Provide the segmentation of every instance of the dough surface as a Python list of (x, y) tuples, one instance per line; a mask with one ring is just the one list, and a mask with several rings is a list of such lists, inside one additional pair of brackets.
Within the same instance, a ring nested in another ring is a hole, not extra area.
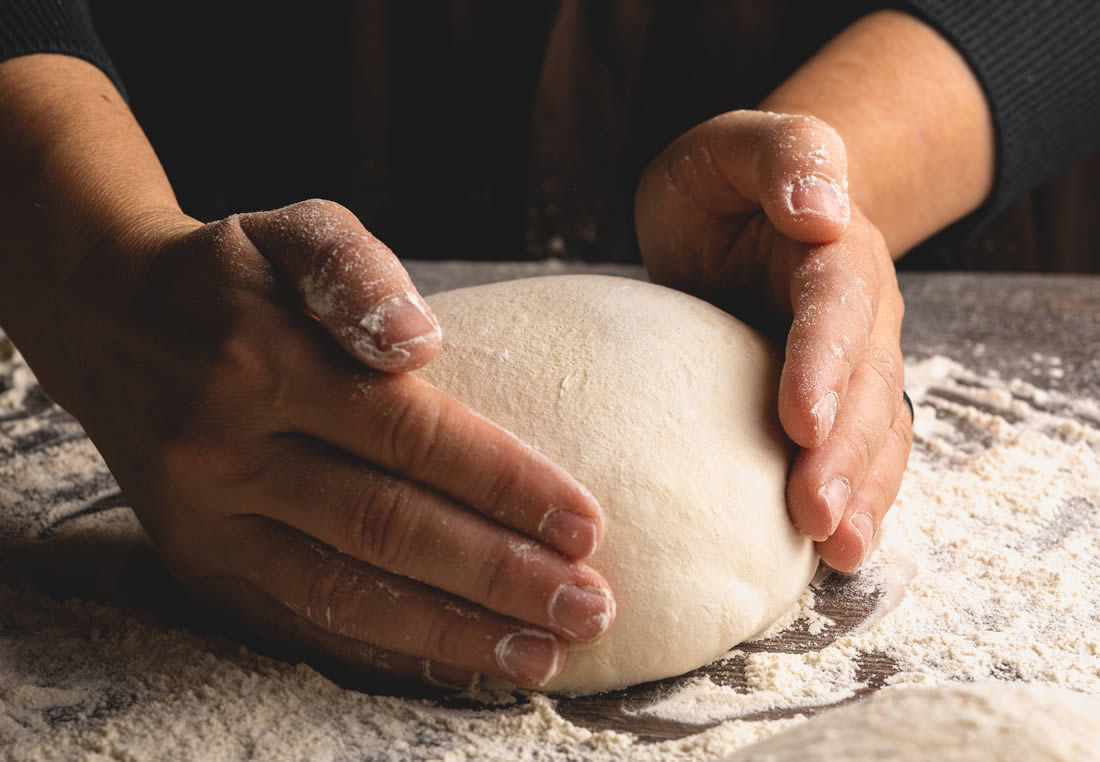
[(877, 762), (884, 759), (905, 762), (1009, 762), (1022, 759), (1031, 762), (1100, 762), (1100, 698), (1049, 685), (989, 681), (981, 683), (914, 688), (902, 687), (886, 689), (861, 702), (821, 714), (813, 720), (747, 748), (730, 758), (728, 762), (811, 762), (829, 760), (852, 762)]
[(739, 642), (766, 628), (796, 601), (817, 568), (813, 544), (793, 529), (785, 506), (785, 485), (791, 448), (776, 418), (777, 361), (773, 347), (747, 326), (702, 300), (654, 284), (609, 276), (567, 275), (498, 283), (437, 294), (427, 299), (443, 328), (444, 348), (437, 359), (418, 374), (505, 428), (569, 471), (594, 494), (605, 512), (606, 530), (602, 545), (588, 562), (608, 579), (617, 597), (617, 620), (597, 644), (571, 647), (564, 670), (545, 687), (549, 692), (594, 693), (685, 673), (718, 657)]

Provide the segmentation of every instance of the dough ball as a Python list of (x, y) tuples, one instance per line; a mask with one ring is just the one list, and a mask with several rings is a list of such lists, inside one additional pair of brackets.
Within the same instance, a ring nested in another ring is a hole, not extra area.
[(985, 762), (1021, 760), (1032, 762), (1100, 762), (1100, 698), (1041, 684), (991, 682), (918, 688), (902, 687), (886, 689), (861, 702), (821, 714), (809, 722), (747, 748), (730, 758), (730, 762), (812, 762), (816, 760), (927, 762)]
[(598, 644), (571, 647), (565, 668), (545, 689), (584, 695), (685, 673), (716, 658), (741, 641), (765, 629), (795, 602), (818, 566), (812, 543), (793, 528), (785, 505), (785, 485), (792, 448), (779, 426), (776, 410), (778, 378), (776, 352), (761, 336), (716, 307), (686, 294), (649, 283), (608, 276), (570, 275), (506, 282), (441, 293), (427, 299), (444, 329), (444, 348), (437, 360), (417, 373), (508, 430), (568, 470), (596, 496), (606, 515), (604, 543), (588, 562), (608, 579), (617, 597), (617, 619)]

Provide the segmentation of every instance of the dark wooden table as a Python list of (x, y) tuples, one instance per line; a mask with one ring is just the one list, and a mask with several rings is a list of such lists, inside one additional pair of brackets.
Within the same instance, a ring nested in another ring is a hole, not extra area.
[[(37, 589), (53, 596), (96, 600), (150, 616), (168, 626), (209, 632), (218, 626), (177, 592), (141, 533), (134, 530), (125, 499), (105, 469), (82, 474), (58, 473), (55, 481), (27, 477), (28, 469), (51, 468), (39, 455), (84, 437), (78, 425), (46, 399), (41, 390), (33, 387), (15, 409), (0, 409), (0, 543), (0, 583)], [(900, 278), (907, 309), (902, 345), (908, 360), (943, 354), (981, 372), (992, 371), (1078, 396), (1100, 400), (1100, 277), (912, 274)], [(585, 728), (625, 730), (643, 739), (675, 738), (700, 732), (705, 726), (631, 715), (630, 709), (647, 705), (685, 680), (679, 677), (600, 696), (560, 700), (556, 708), (562, 716)], [(762, 651), (800, 653), (820, 648), (863, 622), (876, 604), (875, 594), (860, 593), (850, 579), (833, 575), (818, 584), (815, 609), (834, 622), (816, 635), (796, 626), (771, 640), (741, 645), (744, 654)], [(557, 262), (516, 265), (413, 262), (408, 267), (423, 293), (516, 277), (572, 271), (640, 276), (640, 268), (620, 266), (568, 266)], [(859, 665), (864, 694), (877, 689), (895, 670), (890, 659), (864, 656)], [(697, 670), (720, 685), (746, 686), (743, 656)], [(1031, 373), (1039, 355), (1058, 355), (1064, 373), (1059, 377)], [(118, 515), (117, 523), (89, 522), (90, 516)], [(779, 711), (744, 719), (778, 718), (795, 713)], [(11, 387), (13, 380), (0, 374), (0, 393)], [(810, 714), (828, 706), (797, 710)]]

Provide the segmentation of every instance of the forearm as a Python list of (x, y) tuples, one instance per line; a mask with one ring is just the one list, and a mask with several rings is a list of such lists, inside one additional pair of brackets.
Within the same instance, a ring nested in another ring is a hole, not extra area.
[(990, 112), (980, 85), (959, 53), (937, 32), (911, 16), (895, 11), (880, 11), (861, 19), (831, 41), (760, 104), (763, 110), (816, 115), (838, 130), (846, 143), (849, 165), (849, 185), (852, 198), (883, 234), (894, 257), (978, 207), (989, 193), (994, 178), (995, 142)]
[(94, 66), (75, 58), (53, 55), (33, 55), (0, 62), (0, 226), (0, 322), (26, 352), (51, 341), (60, 286), (96, 242), (119, 235), (156, 215), (181, 216), (169, 183), (145, 135), (111, 81)]

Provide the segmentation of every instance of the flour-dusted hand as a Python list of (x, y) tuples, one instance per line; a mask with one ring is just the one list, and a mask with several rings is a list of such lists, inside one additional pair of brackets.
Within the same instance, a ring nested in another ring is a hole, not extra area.
[(119, 93), (99, 69), (69, 56), (28, 56), (0, 63), (0, 105), (6, 129), (0, 156), (0, 319), (51, 396), (80, 420), (102, 453), (170, 570), (190, 589), (266, 634), (380, 681), (430, 681), (464, 688), (480, 672), (528, 686), (544, 685), (563, 668), (567, 641), (593, 641), (611, 624), (615, 605), (606, 581), (582, 561), (598, 547), (603, 529), (600, 506), (574, 478), (516, 438), (408, 372), (429, 363), (441, 347), (440, 327), (392, 252), (343, 207), (327, 201), (310, 201), (202, 225), (182, 212), (159, 162)]
[(838, 133), (815, 117), (740, 110), (715, 117), (683, 135), (651, 163), (640, 182), (636, 199), (637, 232), (647, 267), (654, 280), (704, 297), (777, 336), (785, 332), (786, 358), (782, 373), (778, 414), (789, 437), (803, 448), (795, 461), (788, 486), (788, 503), (793, 523), (817, 542), (821, 557), (837, 570), (857, 569), (872, 547), (875, 532), (898, 492), (911, 442), (911, 421), (902, 401), (903, 367), (899, 343), (903, 307), (892, 260), (881, 235), (848, 196), (846, 151)]
[(606, 581), (580, 560), (595, 550), (602, 530), (600, 507), (572, 477), (501, 429), (410, 373), (392, 373), (428, 364), (440, 347), (440, 327), (393, 255), (345, 209), (328, 201), (308, 201), (274, 211), (235, 216), (206, 225), (161, 217), (100, 242), (82, 261), (63, 289), (60, 323), (70, 326), (68, 368), (60, 395), (87, 428), (174, 575), (205, 600), (239, 616), (257, 630), (381, 679), (468, 686), (476, 673), (492, 674), (526, 686), (541, 686), (564, 666), (566, 642), (594, 640), (606, 629), (615, 610)]

